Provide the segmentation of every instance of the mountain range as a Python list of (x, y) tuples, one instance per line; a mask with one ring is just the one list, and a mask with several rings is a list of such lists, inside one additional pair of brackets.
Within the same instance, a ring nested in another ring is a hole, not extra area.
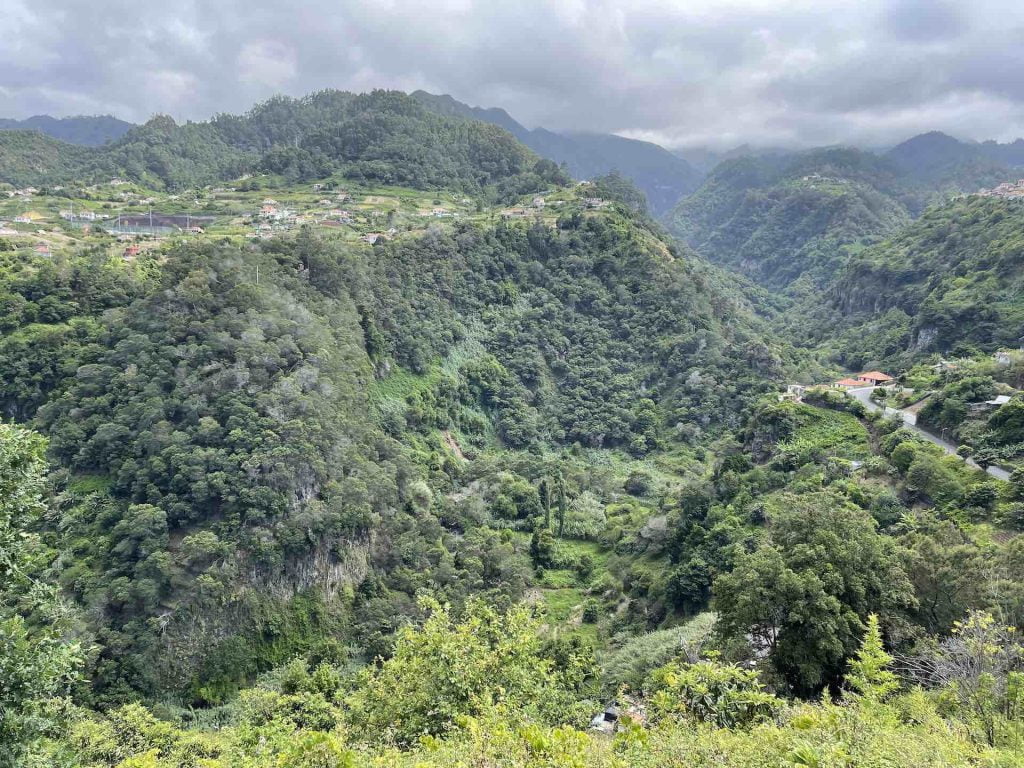
[[(644, 194), (651, 212), (655, 217), (669, 216), (677, 203), (697, 190), (708, 175), (722, 162), (747, 157), (776, 160), (802, 154), (779, 148), (757, 148), (746, 145), (722, 152), (696, 147), (670, 151), (654, 143), (626, 138), (614, 134), (582, 131), (554, 132), (542, 127), (528, 129), (499, 107), (473, 107), (448, 96), (415, 91), (411, 97), (440, 115), (457, 116), (492, 124), (504, 129), (540, 156), (565, 166), (574, 179), (585, 180), (617, 171), (634, 183)], [(880, 154), (892, 163), (893, 169), (923, 183), (949, 191), (970, 191), (1006, 180), (1009, 170), (1024, 167), (1024, 138), (1004, 145), (993, 141), (965, 142), (935, 131), (915, 136)], [(42, 115), (22, 120), (0, 119), (0, 131), (33, 131), (67, 143), (98, 148), (123, 138), (134, 125), (110, 116), (82, 116), (59, 118)]]
[(440, 113), (458, 115), (499, 125), (541, 156), (565, 165), (573, 178), (585, 180), (617, 171), (631, 180), (645, 194), (651, 213), (659, 217), (682, 197), (696, 189), (703, 175), (684, 159), (653, 143), (625, 138), (614, 134), (581, 132), (557, 133), (541, 127), (530, 130), (521, 125), (502, 109), (471, 107), (446, 95), (434, 95), (418, 90), (411, 95)]

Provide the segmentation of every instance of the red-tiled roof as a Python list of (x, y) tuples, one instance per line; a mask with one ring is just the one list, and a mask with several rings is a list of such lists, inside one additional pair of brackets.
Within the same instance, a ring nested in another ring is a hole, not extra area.
[(876, 381), (889, 381), (893, 380), (893, 377), (878, 371), (872, 371), (860, 374), (858, 378)]
[(849, 378), (843, 378), (835, 383), (840, 386), (852, 387), (856, 387), (861, 386), (862, 382)]

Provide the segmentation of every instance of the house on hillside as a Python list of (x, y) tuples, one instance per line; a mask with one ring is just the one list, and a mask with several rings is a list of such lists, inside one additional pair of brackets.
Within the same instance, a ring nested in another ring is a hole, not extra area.
[(141, 246), (133, 244), (125, 248), (121, 256), (126, 262), (135, 258), (141, 253)]
[(864, 383), (858, 380), (847, 377), (834, 382), (831, 386), (836, 389), (843, 389), (843, 390), (865, 386)]
[(45, 243), (39, 243), (35, 245), (34, 250), (37, 255), (44, 257), (50, 257), (52, 253), (49, 245)]
[(895, 382), (894, 378), (884, 373), (877, 371), (872, 371), (858, 374), (856, 380), (863, 386), (889, 386)]

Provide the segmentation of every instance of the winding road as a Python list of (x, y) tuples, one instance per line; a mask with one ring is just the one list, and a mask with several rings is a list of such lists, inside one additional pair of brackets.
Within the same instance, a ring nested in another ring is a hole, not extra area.
[[(901, 415), (905, 427), (914, 432), (924, 439), (944, 449), (948, 454), (957, 456), (957, 445), (942, 438), (918, 426), (916, 422), (916, 414), (900, 409), (884, 407), (884, 415), (888, 416), (897, 414)], [(870, 399), (870, 395), (874, 388), (870, 387), (861, 387), (847, 390), (848, 393), (859, 401), (870, 411), (882, 411), (882, 407)], [(1007, 470), (993, 465), (983, 468), (971, 458), (962, 459), (969, 465), (977, 469), (982, 469), (995, 478), (1005, 481), (1009, 480), (1010, 474)]]

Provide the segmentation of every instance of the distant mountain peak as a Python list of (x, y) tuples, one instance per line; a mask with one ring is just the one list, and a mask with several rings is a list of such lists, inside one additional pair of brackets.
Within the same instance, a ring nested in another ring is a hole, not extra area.
[(955, 169), (960, 175), (965, 167), (970, 166), (981, 176), (994, 179), (1007, 170), (1024, 165), (1024, 142), (1019, 140), (1006, 144), (990, 141), (979, 143), (962, 141), (940, 131), (930, 131), (913, 137), (897, 145), (887, 152), (886, 156), (908, 173), (920, 178), (936, 179), (948, 175)]
[(566, 165), (575, 178), (583, 180), (595, 178), (617, 170), (645, 194), (652, 214), (659, 215), (670, 209), (677, 201), (697, 188), (704, 175), (683, 158), (654, 143), (626, 138), (614, 134), (586, 131), (556, 132), (540, 127), (530, 130), (518, 122), (503, 109), (472, 107), (447, 95), (435, 95), (419, 90), (410, 95), (437, 113), (461, 116), (494, 124), (509, 131), (520, 141), (541, 156)]
[(33, 116), (24, 120), (0, 119), (0, 130), (13, 131), (34, 131), (73, 144), (96, 147), (115, 141), (120, 138), (132, 128), (132, 124), (109, 115), (77, 116), (58, 118), (43, 114)]

